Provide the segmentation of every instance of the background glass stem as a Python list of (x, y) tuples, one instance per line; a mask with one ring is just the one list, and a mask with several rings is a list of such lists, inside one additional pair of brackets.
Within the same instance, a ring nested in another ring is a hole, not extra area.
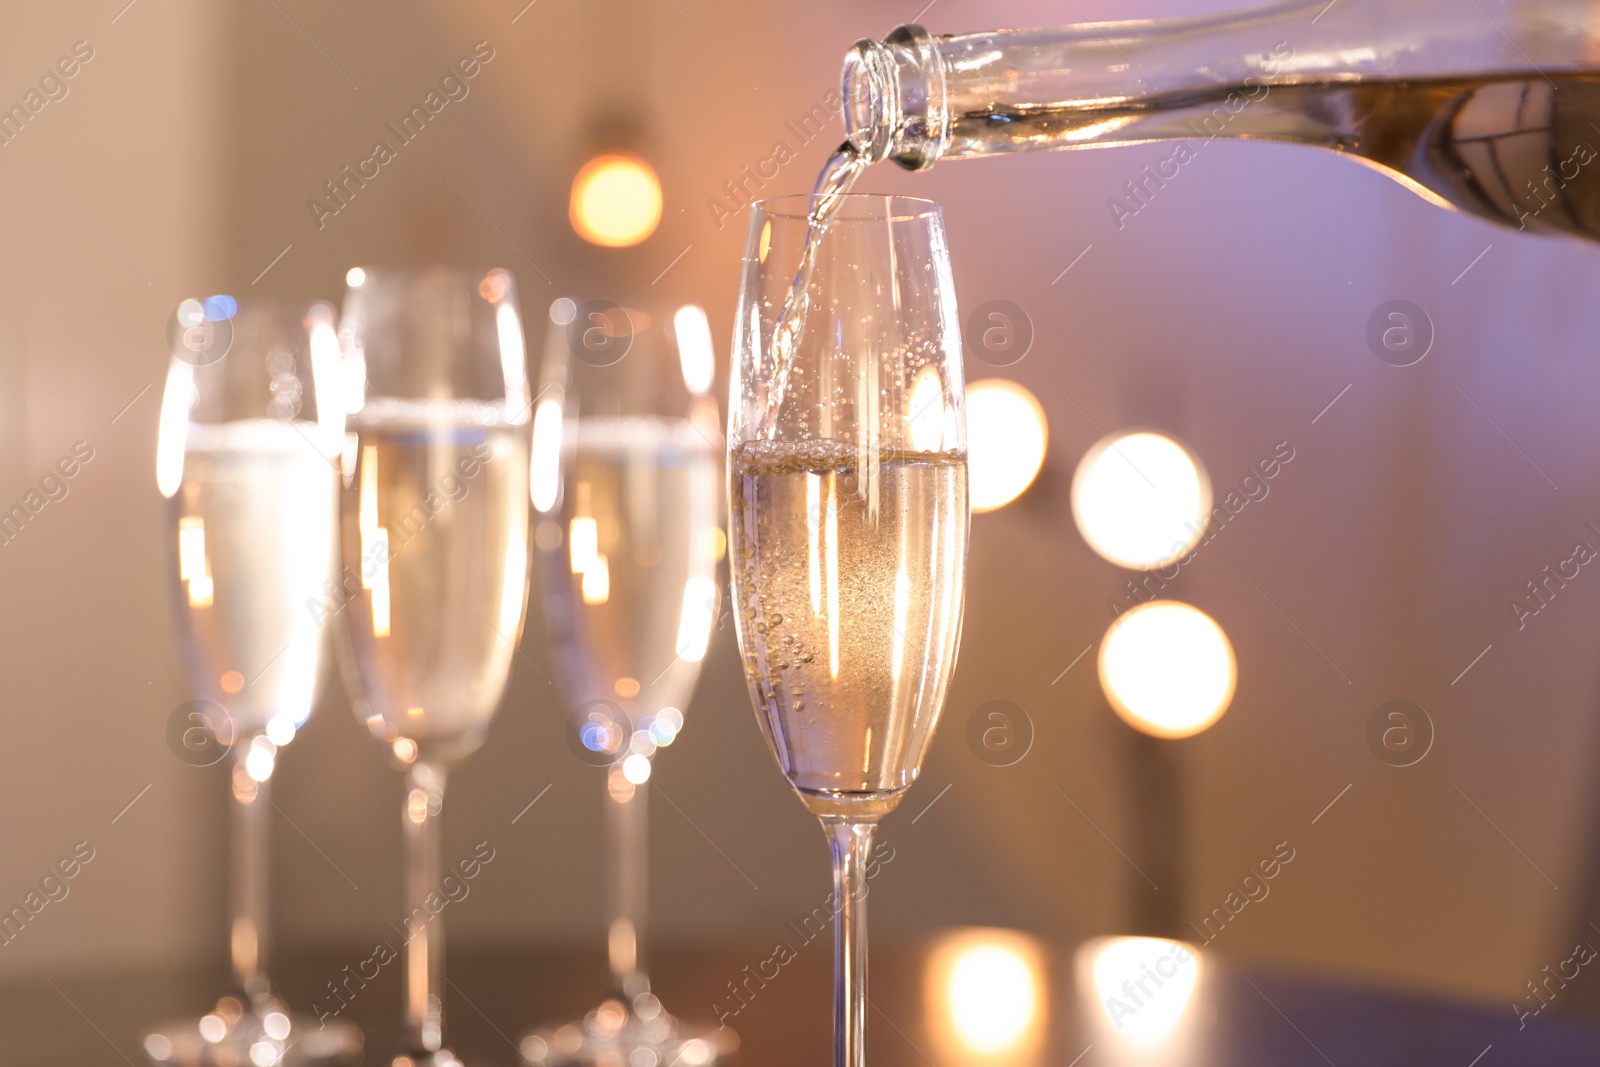
[(408, 770), (402, 817), (405, 860), (405, 914), (402, 921), (406, 938), (403, 1048), (412, 1052), (433, 1052), (441, 1048), (443, 1021), (443, 919), (430, 911), (425, 901), (440, 883), (441, 843), (440, 817), (446, 780), (442, 769), (419, 763)]
[[(650, 990), (642, 952), (646, 920), (646, 898), (648, 890), (647, 784), (630, 785), (621, 777), (620, 762), (608, 770), (606, 814), (608, 949), (611, 993), (631, 1005), (633, 998)], [(615, 782), (626, 787), (619, 790), (612, 787)]]
[(266, 942), (268, 918), (267, 897), (269, 824), (267, 818), (269, 778), (257, 783), (247, 771), (247, 758), (256, 743), (256, 734), (235, 742), (231, 772), (232, 812), (230, 902), (230, 955), (234, 978), (239, 988), (253, 1001), (269, 995), (269, 984), (264, 969), (263, 948)]
[(832, 853), (834, 894), (835, 1026), (835, 1067), (864, 1067), (867, 998), (866, 873), (876, 826), (874, 822), (854, 823), (845, 821), (823, 820)]

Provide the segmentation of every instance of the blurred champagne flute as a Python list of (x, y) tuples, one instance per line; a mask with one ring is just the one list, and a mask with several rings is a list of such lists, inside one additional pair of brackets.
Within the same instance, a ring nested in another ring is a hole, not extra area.
[(536, 515), (540, 597), (559, 691), (572, 717), (570, 735), (585, 761), (605, 768), (609, 995), (582, 1020), (525, 1035), (519, 1048), (534, 1067), (626, 1063), (704, 1065), (738, 1047), (732, 1032), (680, 1024), (652, 993), (644, 962), (647, 889), (647, 795), (654, 754), (677, 738), (718, 613), (717, 565), (724, 552), (720, 476), (723, 442), (717, 403), (708, 396), (716, 370), (708, 322), (700, 307), (628, 306), (560, 298), (551, 305), (534, 419), (534, 459), (530, 486)]
[(954, 667), (962, 616), (969, 516), (960, 335), (942, 217), (936, 204), (904, 197), (837, 195), (831, 198), (787, 197), (753, 204), (737, 315), (728, 454), (732, 594), (747, 683), (770, 749), (802, 801), (824, 824), (834, 863), (835, 1067), (862, 1067), (866, 1057), (866, 867), (877, 822), (896, 807), (919, 772)]
[(322, 1024), (289, 1013), (273, 992), (264, 968), (268, 908), (268, 789), (279, 749), (290, 742), (311, 713), (324, 650), (321, 620), (308, 606), (322, 602), (335, 555), (337, 461), (343, 430), (339, 351), (331, 305), (279, 303), (221, 295), (182, 303), (169, 326), (171, 349), (157, 444), (157, 482), (167, 503), (167, 532), (175, 621), (196, 697), (177, 724), (176, 752), (197, 766), (231, 755), (233, 809), (230, 947), (233, 987), (205, 1017), (161, 1026), (143, 1039), (152, 1063), (226, 1067), (355, 1063), (363, 1048), (359, 1029), (338, 1019)]
[(405, 849), (405, 995), (399, 1067), (458, 1067), (460, 1060), (443, 1043), (443, 921), (424, 902), (441, 890), (440, 820), (447, 770), (480, 746), (506, 686), (525, 614), (528, 566), (528, 470), (530, 409), (523, 338), (514, 282), (509, 272), (435, 268), (350, 270), (340, 333), (345, 352), (348, 423), (341, 502), (341, 549), (346, 587), (357, 590), (341, 611), (350, 647), (351, 685), (356, 713), (407, 779), (401, 819)]

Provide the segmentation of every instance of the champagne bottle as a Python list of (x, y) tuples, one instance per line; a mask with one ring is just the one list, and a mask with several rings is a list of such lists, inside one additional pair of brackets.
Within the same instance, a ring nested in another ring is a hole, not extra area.
[(1600, 238), (1600, 168), (1590, 165), (1600, 152), (1600, 21), (1586, 0), (1536, 0), (1492, 5), (1433, 0), (1398, 6), (1370, 0), (1320, 0), (1273, 5), (1231, 15), (933, 36), (918, 26), (901, 26), (881, 42), (862, 40), (846, 56), (842, 78), (847, 153), (870, 162), (889, 159), (917, 171), (944, 159), (1167, 140), (1268, 139), (1322, 146), (1375, 166), (1424, 198), (1510, 225)]

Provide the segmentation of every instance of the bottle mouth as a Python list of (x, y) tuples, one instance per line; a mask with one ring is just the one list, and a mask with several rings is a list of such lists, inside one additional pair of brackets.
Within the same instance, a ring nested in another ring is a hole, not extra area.
[(843, 115), (847, 143), (861, 156), (872, 163), (885, 159), (894, 140), (895, 124), (891, 116), (898, 111), (895, 101), (898, 95), (892, 60), (885, 46), (870, 39), (862, 39), (856, 43), (846, 55), (841, 75), (841, 95), (844, 102)]
[(840, 82), (847, 142), (868, 163), (891, 159), (908, 169), (917, 170), (932, 166), (944, 151), (948, 123), (944, 64), (933, 39), (921, 26), (907, 25), (896, 28), (883, 42), (861, 40), (846, 54)]

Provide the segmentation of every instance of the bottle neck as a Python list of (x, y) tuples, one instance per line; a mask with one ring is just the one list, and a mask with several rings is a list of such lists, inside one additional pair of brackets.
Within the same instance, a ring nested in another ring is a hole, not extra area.
[(947, 63), (937, 47), (939, 41), (918, 25), (904, 25), (894, 30), (882, 43), (863, 38), (847, 53), (841, 79), (846, 142), (871, 163), (891, 159), (912, 170), (928, 168), (941, 157), (949, 141), (950, 119), (948, 108)]
[[(1240, 13), (1154, 22), (1146, 21), (932, 36), (918, 26), (901, 26), (881, 42), (859, 41), (847, 56), (841, 81), (847, 139), (869, 161), (892, 159), (909, 169), (925, 169), (942, 158), (1209, 136), (1264, 137), (1339, 145), (1344, 132), (1340, 117), (1300, 105), (1292, 116), (1271, 107), (1245, 107), (1261, 97), (1260, 87), (1444, 78), (1473, 74), (1585, 69), (1600, 67), (1600, 37), (1588, 0), (1529, 0), (1483, 9), (1451, 0), (1419, 0), (1400, 7), (1381, 0), (1292, 0)], [(1198, 121), (1215, 113), (1219, 120), (1201, 126)]]

